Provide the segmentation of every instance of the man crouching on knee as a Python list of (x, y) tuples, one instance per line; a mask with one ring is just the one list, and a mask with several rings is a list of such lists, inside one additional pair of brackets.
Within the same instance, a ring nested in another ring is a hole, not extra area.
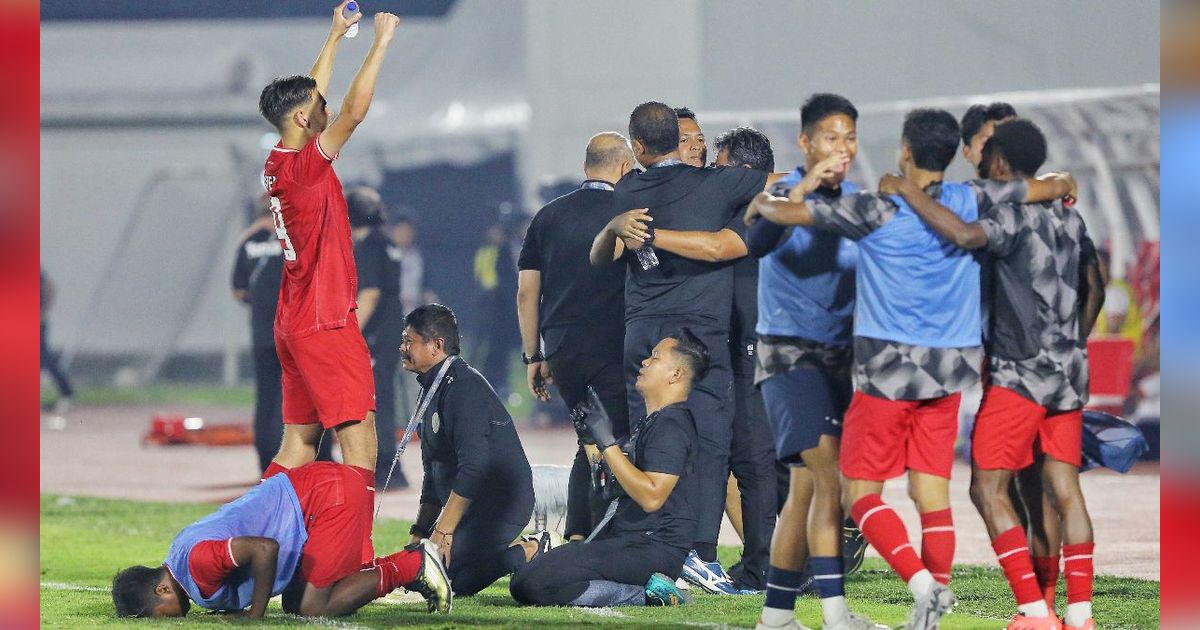
[(647, 415), (635, 423), (629, 439), (617, 443), (610, 420), (593, 392), (589, 392), (589, 400), (573, 411), (579, 433), (601, 453), (605, 473), (611, 473), (609, 491), (615, 495), (604, 518), (585, 542), (565, 544), (539, 555), (515, 573), (510, 584), (511, 595), (520, 603), (539, 605), (609, 606), (622, 605), (676, 605), (684, 602), (684, 596), (674, 585), (693, 541), (696, 522), (693, 515), (698, 492), (694, 470), (698, 450), (696, 427), (686, 402), (693, 383), (702, 377), (708, 366), (708, 350), (687, 328), (660, 341), (640, 369), (635, 386), (645, 401)]

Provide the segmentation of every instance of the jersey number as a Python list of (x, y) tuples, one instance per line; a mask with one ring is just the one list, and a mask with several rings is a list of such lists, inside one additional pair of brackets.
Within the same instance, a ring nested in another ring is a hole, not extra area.
[(280, 242), (283, 252), (284, 259), (290, 261), (296, 260), (296, 253), (286, 229), (284, 222), (279, 199), (275, 197), (270, 197), (270, 205), (274, 220), (276, 236)]

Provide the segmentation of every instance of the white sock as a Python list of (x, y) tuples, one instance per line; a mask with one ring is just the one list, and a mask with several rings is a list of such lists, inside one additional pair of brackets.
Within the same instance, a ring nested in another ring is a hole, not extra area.
[(1077, 626), (1083, 625), (1088, 619), (1092, 617), (1092, 603), (1089, 599), (1089, 601), (1069, 603), (1065, 614), (1063, 620), (1066, 625)]
[(1033, 602), (1018, 605), (1018, 611), (1026, 617), (1031, 617), (1044, 618), (1049, 616), (1049, 610), (1045, 600), (1037, 600)]
[(930, 571), (926, 569), (922, 569), (913, 576), (908, 582), (908, 587), (914, 598), (918, 599), (928, 593), (935, 583), (935, 581)]
[(849, 610), (845, 596), (836, 596), (820, 599), (823, 616), (823, 624), (828, 625), (847, 619), (849, 616)]
[(771, 626), (782, 626), (792, 621), (795, 617), (795, 612), (791, 609), (781, 609), (768, 607), (764, 607), (760, 617), (763, 624)]

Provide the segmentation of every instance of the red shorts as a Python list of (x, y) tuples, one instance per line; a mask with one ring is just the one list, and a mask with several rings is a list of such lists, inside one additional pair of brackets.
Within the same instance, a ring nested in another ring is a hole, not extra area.
[(330, 462), (317, 462), (286, 471), (298, 496), (303, 514), (308, 538), (301, 552), (300, 569), (303, 581), (311, 584), (317, 588), (325, 588), (355, 572), (373, 559), (372, 530), (372, 510), (374, 491), (368, 486), (373, 483), (374, 475), (371, 471)]
[(972, 456), (975, 466), (981, 469), (1019, 470), (1033, 464), (1035, 443), (1040, 443), (1040, 450), (1054, 459), (1078, 466), (1081, 462), (1082, 410), (1053, 411), (1039, 405), (1010, 389), (990, 385), (985, 387), (983, 399), (975, 421), (972, 440)]
[(908, 469), (950, 479), (953, 462), (961, 395), (957, 393), (933, 399), (917, 400), (889, 400), (856, 392), (845, 415), (841, 443), (840, 466), (846, 478), (876, 481), (883, 481), (901, 475)]
[(310, 424), (319, 423), (326, 428), (332, 428), (349, 421), (362, 421), (370, 411), (375, 410), (375, 388), (370, 355), (353, 311), (347, 325), (340, 328), (319, 331), (299, 337), (288, 338), (275, 334), (276, 349), (282, 368), (282, 412), (284, 424)]

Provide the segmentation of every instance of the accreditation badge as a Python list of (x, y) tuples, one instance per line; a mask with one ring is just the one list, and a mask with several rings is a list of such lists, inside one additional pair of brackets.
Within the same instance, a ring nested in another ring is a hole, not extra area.
[(436, 411), (432, 414), (431, 421), (431, 428), (434, 434), (439, 433), (441, 423), (440, 416)]

